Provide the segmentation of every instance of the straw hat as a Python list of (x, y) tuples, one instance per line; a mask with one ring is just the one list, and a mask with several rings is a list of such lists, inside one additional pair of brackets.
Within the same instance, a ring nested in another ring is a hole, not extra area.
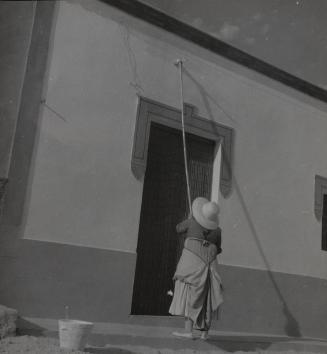
[(211, 202), (207, 199), (202, 197), (198, 197), (193, 201), (192, 208), (192, 212), (195, 219), (201, 226), (207, 229), (212, 230), (216, 229), (219, 224), (218, 213), (219, 215), (219, 207), (217, 203)]

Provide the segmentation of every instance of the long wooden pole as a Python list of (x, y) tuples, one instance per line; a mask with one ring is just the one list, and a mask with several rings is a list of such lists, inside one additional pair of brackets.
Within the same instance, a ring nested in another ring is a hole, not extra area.
[(185, 171), (187, 190), (188, 201), (189, 211), (189, 215), (192, 215), (192, 206), (191, 199), (190, 186), (188, 169), (187, 152), (186, 146), (185, 127), (185, 123), (184, 102), (183, 81), (183, 61), (179, 58), (176, 63), (176, 64), (179, 68), (180, 78), (180, 91), (181, 111), (182, 131), (183, 143), (184, 161)]

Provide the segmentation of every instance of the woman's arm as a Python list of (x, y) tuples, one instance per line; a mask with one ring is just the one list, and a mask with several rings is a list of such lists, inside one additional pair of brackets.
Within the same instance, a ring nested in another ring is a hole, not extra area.
[(185, 220), (180, 223), (176, 226), (176, 229), (177, 233), (182, 233), (186, 232), (189, 226), (189, 220), (191, 219), (186, 219), (188, 220)]
[(211, 231), (206, 239), (210, 242), (216, 245), (217, 249), (217, 253), (220, 254), (222, 252), (221, 245), (221, 230), (219, 227), (218, 229)]
[(217, 240), (216, 244), (217, 250), (217, 254), (218, 254), (222, 253), (221, 242), (221, 231), (220, 227), (217, 231)]

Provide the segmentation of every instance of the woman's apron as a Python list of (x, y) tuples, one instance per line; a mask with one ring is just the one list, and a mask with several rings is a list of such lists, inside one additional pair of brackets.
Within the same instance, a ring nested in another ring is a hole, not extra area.
[(174, 276), (175, 286), (174, 296), (169, 311), (171, 314), (184, 316), (190, 318), (193, 322), (196, 328), (206, 330), (210, 328), (212, 317), (212, 313), (215, 312), (223, 301), (221, 279), (218, 271), (217, 250), (216, 245), (197, 238), (186, 238), (184, 248)]

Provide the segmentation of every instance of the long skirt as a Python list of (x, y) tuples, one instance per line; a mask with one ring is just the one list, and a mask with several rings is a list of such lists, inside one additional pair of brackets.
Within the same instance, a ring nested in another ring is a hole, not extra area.
[(219, 305), (223, 302), (221, 280), (218, 271), (218, 264), (214, 245), (207, 246), (203, 246), (201, 242), (191, 239), (187, 239), (179, 262), (174, 276), (175, 282), (174, 294), (169, 311), (170, 314), (190, 318), (193, 322), (195, 328), (202, 330), (209, 330), (213, 316), (217, 312)]

